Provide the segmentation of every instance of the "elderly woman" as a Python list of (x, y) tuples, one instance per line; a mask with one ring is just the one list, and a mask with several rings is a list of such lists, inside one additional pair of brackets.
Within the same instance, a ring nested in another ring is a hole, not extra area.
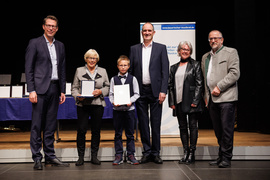
[(170, 71), (168, 88), (169, 92), (169, 105), (173, 110), (173, 116), (177, 116), (178, 121), (180, 130), (180, 136), (184, 150), (184, 157), (178, 162), (189, 164), (195, 162), (195, 153), (198, 135), (198, 113), (203, 110), (203, 102), (202, 98), (203, 88), (203, 78), (200, 66), (200, 63), (196, 61), (190, 57), (192, 53), (192, 46), (190, 42), (184, 41), (179, 43), (178, 48), (178, 54), (181, 58), (179, 62), (171, 66)]
[[(91, 116), (91, 131), (92, 135), (91, 140), (91, 163), (99, 165), (101, 164), (97, 157), (100, 141), (100, 136), (101, 122), (104, 110), (104, 108), (106, 105), (104, 97), (108, 95), (109, 91), (109, 82), (106, 70), (104, 68), (98, 67), (99, 55), (95, 50), (91, 49), (85, 53), (84, 57), (86, 64), (85, 66), (77, 68), (74, 78), (72, 89), (72, 95), (75, 99), (77, 107), (78, 126), (77, 131), (77, 147), (79, 159), (76, 163), (76, 166), (80, 166), (84, 164), (85, 142), (85, 136), (87, 131), (89, 116)], [(81, 82), (84, 80), (91, 80), (95, 81), (95, 89), (93, 92), (94, 98), (87, 98), (77, 97), (81, 95)]]

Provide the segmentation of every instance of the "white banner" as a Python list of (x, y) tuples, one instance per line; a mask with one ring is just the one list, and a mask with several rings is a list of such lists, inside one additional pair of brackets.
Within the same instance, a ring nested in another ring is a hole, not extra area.
[[(194, 22), (169, 22), (163, 23), (159, 22), (161, 23), (151, 23), (154, 25), (154, 29), (156, 32), (154, 36), (153, 41), (163, 44), (167, 46), (168, 57), (170, 62), (170, 66), (178, 62), (180, 59), (177, 54), (177, 50), (178, 44), (182, 41), (187, 41), (191, 42), (193, 48), (193, 52), (191, 56), (194, 59), (196, 59), (195, 54), (196, 56), (195, 34), (195, 27), (196, 23)], [(179, 127), (178, 123), (177, 118), (172, 116), (172, 111), (168, 106), (168, 96), (163, 104), (162, 120), (161, 129), (161, 135), (179, 135)], [(144, 23), (140, 23), (140, 30), (142, 30), (142, 27)], [(143, 42), (143, 39), (141, 35), (141, 42)]]

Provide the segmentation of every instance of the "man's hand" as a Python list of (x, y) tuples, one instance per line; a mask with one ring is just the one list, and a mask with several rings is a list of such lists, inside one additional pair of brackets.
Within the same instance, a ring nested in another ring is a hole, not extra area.
[(217, 85), (211, 93), (212, 95), (218, 97), (220, 94), (221, 93), (219, 87), (218, 89)]
[(159, 104), (162, 104), (164, 101), (166, 97), (166, 94), (161, 92), (160, 91), (159, 98)]
[(29, 99), (31, 103), (37, 103), (37, 95), (35, 91), (33, 93), (32, 91), (29, 95)]
[(59, 104), (63, 104), (65, 102), (66, 98), (65, 94), (63, 93), (61, 93), (60, 100)]

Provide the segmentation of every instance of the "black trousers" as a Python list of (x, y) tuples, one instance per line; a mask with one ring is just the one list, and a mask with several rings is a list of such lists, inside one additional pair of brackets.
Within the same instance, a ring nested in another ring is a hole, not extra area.
[[(159, 100), (158, 97), (154, 97), (152, 93), (152, 90), (151, 85), (146, 85), (148, 86), (143, 85), (141, 94), (140, 98), (136, 101), (136, 105), (140, 131), (141, 139), (143, 146), (143, 155), (147, 156), (150, 155), (156, 156), (159, 155), (160, 151), (160, 130), (161, 122), (162, 108), (162, 104), (159, 104)], [(150, 131), (149, 122), (150, 122), (152, 137), (152, 142), (150, 139)], [(150, 119), (149, 116), (149, 106), (150, 108)]]
[[(191, 149), (196, 150), (196, 146), (198, 137), (198, 114), (200, 113), (184, 113), (182, 110), (182, 104), (180, 103), (176, 105), (176, 112), (179, 125), (180, 132), (180, 136), (184, 150), (188, 150)], [(188, 119), (187, 121), (187, 117), (188, 115)], [(188, 131), (189, 129), (189, 133)], [(190, 143), (190, 147), (189, 145)]]
[[(30, 145), (32, 153), (32, 157), (33, 161), (42, 159), (41, 148), (42, 150), (42, 142), (43, 142), (43, 150), (45, 155), (45, 159), (55, 159), (54, 142), (54, 135), (57, 125), (57, 115), (59, 104), (59, 96), (60, 92), (59, 83), (56, 81), (50, 84), (49, 88), (45, 94), (37, 94), (37, 103), (32, 104), (32, 122), (31, 126)], [(43, 132), (43, 139), (42, 141), (41, 135), (42, 130)]]
[(118, 155), (122, 156), (123, 154), (123, 145), (122, 138), (123, 126), (125, 130), (125, 134), (127, 138), (126, 148), (128, 157), (130, 155), (134, 155), (135, 151), (134, 134), (135, 113), (135, 110), (127, 111), (121, 111), (113, 110), (113, 121), (115, 132), (114, 144), (115, 146), (115, 154)]
[(218, 141), (219, 147), (219, 157), (223, 159), (224, 160), (228, 160), (229, 162), (232, 158), (233, 154), (232, 155), (233, 147), (233, 143), (235, 116), (235, 110), (236, 102), (234, 102), (214, 103), (210, 97), (209, 106), (209, 111), (216, 137)]
[[(100, 105), (86, 105), (82, 107), (78, 106), (77, 107), (77, 113), (78, 119), (77, 126), (78, 124), (77, 133), (77, 146), (78, 156), (84, 156), (85, 152), (85, 146), (86, 138), (85, 136), (87, 132), (88, 124), (89, 120), (91, 123), (91, 135), (92, 133), (91, 140), (91, 155), (96, 157), (99, 149), (100, 139), (100, 133), (102, 118), (104, 110), (104, 107)], [(91, 116), (91, 119), (89, 119), (89, 116)]]

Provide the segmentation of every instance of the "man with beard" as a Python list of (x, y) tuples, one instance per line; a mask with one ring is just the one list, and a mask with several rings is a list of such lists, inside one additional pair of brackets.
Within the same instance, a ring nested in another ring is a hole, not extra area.
[(204, 97), (206, 104), (208, 107), (214, 130), (218, 141), (219, 147), (219, 156), (217, 160), (209, 163), (212, 165), (216, 165), (221, 168), (226, 168), (231, 166), (232, 153), (233, 149), (234, 121), (235, 123), (235, 109), (236, 103), (238, 99), (238, 92), (237, 81), (240, 76), (239, 57), (236, 49), (227, 47), (223, 45), (224, 38), (221, 32), (217, 30), (214, 30), (209, 33), (208, 41), (212, 49), (211, 51), (203, 55), (201, 65), (204, 77), (205, 93)]

